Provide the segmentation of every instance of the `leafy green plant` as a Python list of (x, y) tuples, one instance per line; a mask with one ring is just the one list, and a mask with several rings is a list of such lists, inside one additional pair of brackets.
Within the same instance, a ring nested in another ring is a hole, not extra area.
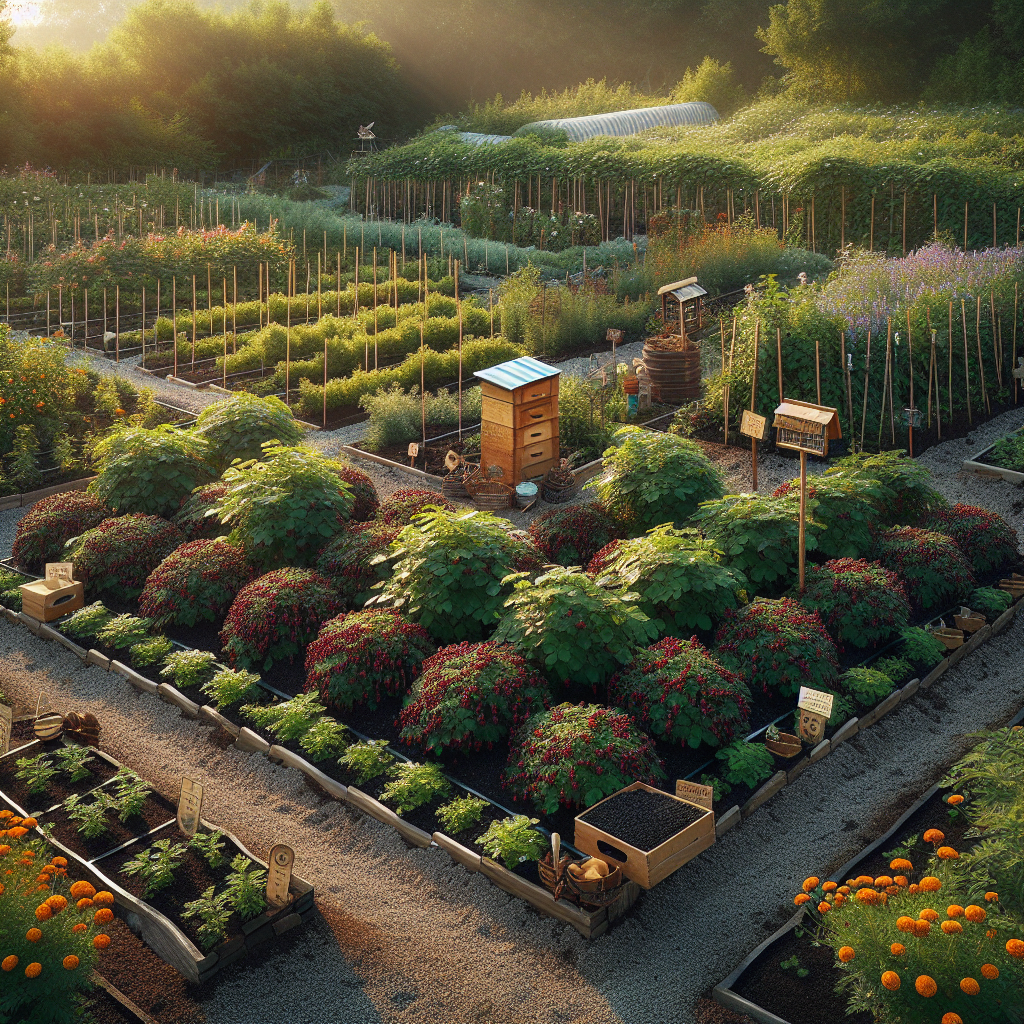
[(216, 503), (227, 493), (227, 484), (220, 480), (193, 489), (190, 495), (184, 499), (172, 520), (189, 540), (214, 539), (228, 531), (213, 512)]
[(584, 487), (594, 489), (609, 513), (631, 533), (638, 533), (669, 521), (681, 526), (692, 518), (701, 502), (719, 498), (724, 492), (718, 471), (695, 442), (669, 434), (644, 431), (635, 427), (623, 427), (614, 436), (614, 446), (604, 452), (604, 473), (588, 482)]
[(664, 632), (681, 631), (680, 636), (695, 629), (711, 630), (727, 609), (735, 609), (745, 600), (748, 583), (740, 572), (722, 564), (722, 553), (712, 541), (704, 540), (695, 530), (677, 530), (668, 524), (651, 530), (644, 536), (620, 542), (604, 570), (597, 577), (596, 583), (615, 591), (636, 593), (640, 607), (648, 617), (658, 622)]
[(92, 773), (88, 766), (93, 760), (93, 752), (89, 747), (68, 746), (55, 749), (53, 753), (58, 771), (67, 776), (70, 782), (77, 782), (89, 777)]
[(570, 680), (595, 686), (605, 684), (617, 667), (628, 663), (637, 649), (657, 636), (656, 626), (635, 603), (636, 595), (627, 592), (613, 593), (602, 587), (579, 569), (557, 566), (532, 581), (522, 576), (515, 577), (514, 589), (494, 638), (495, 643), (510, 644), (531, 660), (552, 679), (564, 682)]
[(802, 979), (808, 976), (810, 972), (808, 969), (800, 965), (800, 961), (796, 955), (793, 956), (784, 961), (780, 962), (779, 967), (783, 970), (793, 970), (797, 977)]
[(911, 601), (926, 612), (940, 610), (965, 597), (973, 590), (975, 581), (971, 567), (955, 542), (942, 534), (910, 527), (895, 527), (882, 534), (878, 546), (878, 560), (885, 567), (897, 573), (906, 584)]
[(859, 648), (868, 648), (885, 642), (907, 625), (912, 610), (904, 586), (897, 574), (874, 562), (846, 558), (833, 560), (821, 565), (807, 565), (805, 592), (790, 591), (790, 596), (818, 615), (836, 643)]
[(906, 452), (893, 450), (875, 454), (863, 453), (850, 454), (834, 462), (826, 472), (826, 476), (842, 475), (856, 481), (874, 481), (886, 489), (881, 505), (881, 525), (914, 525), (947, 504), (945, 500), (930, 484), (930, 473), (923, 465), (908, 457)]
[(107, 833), (111, 827), (107, 812), (116, 806), (115, 800), (107, 793), (101, 791), (90, 794), (80, 795), (74, 794), (68, 797), (62, 805), (70, 820), (75, 823), (78, 833), (88, 839), (95, 839)]
[(478, 841), (478, 845), (493, 859), (500, 860), (509, 870), (526, 861), (539, 861), (549, 847), (545, 837), (533, 827), (540, 820), (522, 815), (515, 815), (499, 821), (493, 821)]
[(179, 689), (186, 689), (201, 685), (212, 677), (214, 670), (215, 654), (197, 649), (186, 649), (171, 652), (166, 657), (159, 674), (161, 678), (169, 681)]
[(461, 511), (459, 507), (448, 501), (438, 491), (411, 489), (402, 489), (393, 493), (382, 501), (377, 515), (380, 522), (387, 527), (401, 529), (412, 524), (414, 518), (430, 508), (438, 508), (453, 515)]
[(471, 795), (455, 798), (437, 809), (436, 815), (448, 833), (454, 836), (466, 831), (478, 824), (485, 808), (489, 806), (487, 801)]
[(40, 447), (35, 427), (30, 424), (21, 424), (15, 428), (15, 435), (10, 460), (10, 470), (12, 481), (18, 490), (25, 492), (38, 488), (42, 478), (38, 468), (38, 459)]
[(910, 661), (925, 668), (930, 668), (937, 664), (946, 656), (946, 649), (940, 640), (927, 630), (920, 627), (907, 627), (901, 631), (901, 637), (903, 641), (901, 656)]
[(840, 677), (839, 684), (842, 690), (851, 696), (862, 706), (871, 707), (892, 693), (895, 687), (892, 679), (879, 670), (860, 666), (851, 668)]
[(706, 773), (702, 773), (699, 780), (702, 785), (706, 785), (712, 787), (712, 798), (714, 802), (718, 802), (730, 793), (732, 789), (731, 785), (719, 776)]
[(149, 848), (142, 850), (122, 866), (121, 872), (131, 877), (137, 877), (143, 884), (142, 898), (146, 899), (169, 886), (174, 880), (174, 872), (180, 865), (187, 851), (189, 844), (183, 843), (174, 843), (169, 839), (156, 840)]
[(162, 636), (156, 636), (141, 642), (133, 644), (129, 649), (129, 659), (132, 666), (136, 668), (144, 668), (162, 663), (166, 656), (171, 653), (174, 648), (171, 640)]
[[(702, 502), (693, 519), (702, 531), (722, 552), (726, 563), (744, 574), (759, 589), (766, 586), (784, 587), (795, 573), (798, 559), (799, 501), (795, 496), (780, 497), (745, 494), (726, 496), (713, 501)], [(811, 552), (818, 546), (814, 529), (809, 529), (806, 539), (806, 549)], [(808, 524), (813, 524), (812, 514), (816, 503), (807, 500)]]
[(230, 902), (230, 893), (224, 892), (215, 895), (215, 886), (209, 886), (199, 899), (185, 903), (182, 914), (184, 920), (198, 919), (197, 933), (201, 947), (207, 951), (227, 938), (227, 926), (233, 912)]
[(152, 790), (141, 777), (129, 769), (122, 767), (113, 778), (112, 785), (115, 792), (112, 805), (117, 809), (119, 818), (122, 823), (132, 817), (140, 815), (143, 807)]
[(548, 711), (532, 716), (514, 736), (504, 777), (508, 787), (517, 798), (528, 798), (544, 813), (554, 813), (561, 806), (590, 806), (634, 781), (652, 784), (665, 775), (651, 739), (639, 730), (629, 716), (616, 709), (596, 705), (563, 703)]
[(243, 921), (248, 921), (264, 911), (267, 905), (265, 894), (267, 879), (267, 871), (254, 866), (251, 860), (240, 853), (231, 861), (231, 872), (225, 881), (225, 889), (231, 906)]
[(216, 707), (221, 708), (230, 707), (246, 700), (254, 700), (263, 692), (259, 685), (261, 679), (258, 674), (244, 670), (225, 668), (215, 673), (212, 678), (202, 685), (202, 692), (213, 700)]
[(300, 747), (309, 759), (315, 763), (332, 757), (344, 750), (348, 743), (348, 733), (345, 726), (325, 715), (312, 724), (299, 740)]
[(713, 656), (695, 639), (685, 642), (669, 637), (638, 653), (631, 664), (613, 677), (609, 688), (611, 701), (629, 712), (658, 739), (698, 748), (703, 743), (719, 746), (732, 740), (737, 728), (745, 724), (749, 715), (749, 690), (735, 675), (717, 663)]
[(201, 855), (206, 861), (210, 868), (216, 868), (225, 862), (226, 858), (223, 853), (225, 846), (224, 832), (218, 830), (210, 832), (197, 831), (190, 840), (189, 847)]
[(1008, 592), (990, 587), (982, 587), (973, 591), (968, 600), (969, 607), (984, 614), (990, 618), (996, 618), (1013, 603), (1013, 598)]
[(395, 811), (399, 815), (423, 805), (437, 798), (446, 796), (451, 786), (437, 763), (398, 762), (389, 770), (392, 780), (386, 784), (381, 795), (382, 800), (394, 804)]
[(16, 766), (15, 777), (25, 785), (29, 793), (35, 795), (45, 793), (51, 781), (58, 773), (45, 752), (33, 757), (24, 757), (16, 760)]
[(763, 744), (747, 742), (740, 739), (721, 749), (715, 755), (722, 765), (722, 774), (729, 785), (743, 785), (753, 790), (763, 781), (772, 775), (775, 769), (773, 755)]
[(387, 742), (383, 740), (369, 740), (350, 745), (340, 757), (338, 763), (353, 773), (360, 785), (385, 773), (394, 761), (394, 756), (387, 751)]
[(436, 640), (482, 640), (497, 624), (505, 599), (512, 589), (508, 574), (539, 565), (539, 560), (529, 546), (512, 534), (506, 521), (492, 514), (479, 512), (456, 516), (439, 509), (421, 513), (412, 525), (405, 527), (395, 542), (391, 556), (394, 561), (392, 576), (372, 603), (398, 610), (425, 628)]
[(273, 396), (262, 398), (239, 391), (228, 398), (208, 406), (199, 414), (194, 432), (209, 443), (209, 461), (221, 472), (234, 460), (252, 460), (260, 458), (263, 444), (269, 442), (281, 445), (298, 445), (302, 439), (303, 431), (284, 402)]
[(89, 492), (120, 514), (139, 513), (167, 518), (175, 513), (183, 501), (195, 487), (208, 482), (216, 475), (211, 465), (209, 444), (199, 435), (167, 425), (161, 425), (151, 429), (139, 427), (120, 430), (99, 442), (92, 453), (100, 475), (89, 485)]
[(93, 639), (97, 634), (114, 616), (101, 601), (97, 601), (78, 610), (65, 620), (61, 622), (61, 629), (71, 637), (79, 639)]
[(269, 569), (281, 566), (308, 566), (314, 564), (322, 548), (338, 532), (340, 523), (350, 517), (354, 502), (351, 487), (338, 476), (336, 463), (312, 449), (265, 444), (261, 460), (230, 467), (222, 474), (228, 489), (213, 508), (220, 521), (231, 528), (230, 539), (244, 550), (251, 563)]
[(759, 689), (766, 693), (787, 697), (796, 697), (802, 685), (821, 690), (833, 687), (838, 677), (838, 660), (834, 646), (819, 617), (791, 599), (770, 600), (759, 598), (744, 608), (727, 614), (716, 635), (715, 654), (719, 662), (742, 678), (752, 690)]
[(997, 440), (991, 451), (991, 459), (994, 464), (1019, 472), (1024, 471), (1024, 432), (1018, 431)]
[(413, 683), (400, 716), (403, 739), (439, 754), (447, 748), (480, 749), (485, 742), (488, 747), (508, 734), (534, 713), (548, 706), (549, 695), (545, 680), (527, 665), (525, 659), (511, 648), (485, 642), (478, 644), (464, 643), (444, 648), (422, 662), (420, 674)]
[(96, 640), (108, 646), (119, 650), (149, 639), (153, 624), (152, 620), (125, 613), (112, 617), (95, 635)]
[(901, 657), (891, 656), (877, 659), (871, 667), (889, 678), (897, 686), (910, 680), (914, 672), (913, 663)]
[(314, 693), (305, 693), (279, 703), (266, 705), (248, 704), (241, 707), (240, 713), (249, 718), (260, 728), (270, 731), (282, 741), (300, 740), (327, 710)]

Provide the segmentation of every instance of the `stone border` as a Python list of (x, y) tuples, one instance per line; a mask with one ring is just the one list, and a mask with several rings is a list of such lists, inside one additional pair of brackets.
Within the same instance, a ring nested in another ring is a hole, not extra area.
[[(529, 902), (540, 912), (570, 924), (586, 938), (595, 938), (604, 933), (613, 920), (634, 903), (639, 894), (624, 892), (619, 902), (589, 914), (562, 900), (556, 901), (548, 890), (506, 871), (486, 857), (478, 855), (441, 833), (430, 834), (408, 823), (383, 804), (353, 787), (346, 787), (285, 747), (269, 742), (248, 727), (237, 727), (216, 709), (208, 705), (200, 706), (170, 684), (156, 683), (118, 661), (111, 661), (94, 649), (86, 651), (55, 629), (24, 614), (3, 609), (9, 621), (20, 623), (42, 638), (56, 640), (85, 662), (122, 675), (133, 687), (178, 707), (185, 716), (222, 729), (234, 739), (234, 746), (246, 752), (262, 754), (277, 763), (300, 770), (308, 781), (335, 800), (345, 802), (392, 828), (411, 846), (441, 848), (470, 871), (480, 871), (501, 888)], [(1024, 601), (1022, 597), (938, 664), (924, 678), (912, 680), (895, 691), (860, 718), (849, 718), (838, 730), (785, 771), (778, 771), (741, 805), (735, 805), (715, 820), (715, 839), (719, 839), (800, 776), (805, 769), (915, 695), (919, 689), (928, 689), (945, 671), (1010, 624)]]
[[(733, 987), (750, 967), (771, 947), (801, 924), (806, 912), (802, 906), (784, 925), (755, 947), (728, 976), (713, 989), (713, 996), (716, 1002), (730, 1010), (747, 1016), (762, 1024), (788, 1024), (790, 1023), (733, 991)], [(914, 814), (931, 799), (940, 788), (939, 784), (934, 784), (881, 836), (866, 847), (831, 876), (831, 880), (839, 883), (845, 878), (853, 877), (858, 873), (857, 866), (863, 861), (888, 844)], [(1008, 722), (1006, 728), (1024, 722), (1024, 709)]]

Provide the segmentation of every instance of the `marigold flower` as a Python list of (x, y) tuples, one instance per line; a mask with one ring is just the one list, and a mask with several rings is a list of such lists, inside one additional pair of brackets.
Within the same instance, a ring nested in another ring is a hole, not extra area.
[(39, 976), (42, 971), (42, 965), (38, 962), (32, 962), (25, 969), (25, 976), (28, 978), (33, 979)]
[(923, 842), (937, 844), (942, 842), (945, 837), (943, 832), (938, 829), (933, 828), (925, 831), (923, 835)]
[(853, 960), (855, 956), (855, 952), (853, 948), (849, 946), (842, 946), (838, 952), (838, 958), (842, 963), (847, 963)]
[(10, 972), (17, 966), (19, 959), (16, 955), (10, 954), (4, 958), (0, 966), (4, 972)]
[(988, 980), (994, 980), (998, 978), (1000, 973), (998, 968), (994, 965), (989, 963), (986, 963), (981, 966), (981, 975)]
[(841, 907), (846, 901), (847, 897), (841, 893), (837, 892), (834, 899), (834, 906), (837, 908)]
[(986, 932), (986, 938), (991, 939), (996, 938), (998, 933), (995, 929), (990, 928)]
[(66, 858), (62, 856), (56, 856), (52, 858), (51, 863), (58, 867), (62, 867), (66, 868), (68, 866), (68, 862)]
[(916, 883), (911, 883), (908, 888), (908, 893), (911, 895), (917, 895), (920, 891), (920, 886)]
[(110, 922), (114, 916), (113, 911), (105, 907), (95, 912), (93, 919), (96, 924), (102, 925)]
[(1024, 959), (1024, 940), (1014, 938), (1007, 941), (1005, 948), (1007, 953), (1014, 958)]
[(13, 811), (12, 813), (9, 809), (5, 809), (0, 812), (0, 821), (5, 821), (13, 816)]
[(54, 894), (45, 901), (53, 913), (59, 913), (68, 907), (68, 901), (62, 894)]
[[(28, 834), (28, 829), (25, 828), (19, 825), (8, 830), (8, 835), (12, 838), (21, 838)], [(31, 859), (34, 855), (33, 851), (24, 851), (23, 856)]]
[(894, 871), (905, 872), (913, 870), (913, 866), (911, 862), (904, 858), (896, 858), (890, 862), (890, 869)]
[(3, 856), (11, 852), (11, 848), (8, 844), (0, 845), (0, 856)]
[(875, 885), (873, 876), (861, 875), (856, 878), (853, 884), (853, 887), (858, 888)]
[(893, 956), (902, 956), (906, 951), (906, 947), (900, 943), (892, 943), (890, 949)]
[(79, 910), (83, 911), (94, 905), (94, 901), (88, 897), (84, 897), (78, 901), (76, 905)]
[(794, 904), (799, 906), (810, 902), (810, 896), (806, 893), (799, 893), (794, 899)]
[(72, 933), (80, 933), (86, 931), (88, 927), (84, 922), (79, 922), (72, 927)]
[(109, 892), (101, 889), (93, 898), (95, 903), (101, 905), (113, 905), (114, 901), (114, 896)]
[(810, 876), (803, 882), (802, 887), (804, 893), (809, 893), (819, 886), (819, 878), (815, 876)]
[(101, 933), (93, 937), (93, 946), (98, 950), (105, 950), (110, 946), (111, 940), (108, 935)]
[(959, 854), (953, 847), (943, 846), (936, 851), (936, 856), (941, 859), (959, 859)]
[(990, 891), (986, 892), (984, 897), (987, 902), (998, 902), (999, 898), (997, 892)]
[(930, 932), (930, 923), (926, 920), (919, 920), (915, 922), (914, 931), (915, 936), (922, 938), (927, 936)]
[(38, 823), (36, 818), (32, 817), (27, 817), (22, 820), (21, 824), (26, 828), (30, 829), (36, 827)]
[(832, 908), (830, 904), (826, 901), (822, 901), (818, 904), (817, 908), (820, 913), (824, 914), (829, 912)]
[(937, 984), (930, 976), (922, 975), (915, 980), (915, 988), (919, 995), (928, 998), (933, 997), (937, 991)]
[(942, 882), (937, 877), (931, 876), (926, 876), (919, 882), (919, 890), (922, 892), (936, 892), (940, 891)]
[(967, 995), (973, 996), (979, 994), (980, 990), (980, 985), (976, 979), (969, 977), (965, 977), (960, 981), (959, 986), (961, 990)]
[(956, 918), (962, 916), (964, 913), (964, 908), (954, 904), (947, 907), (947, 916), (950, 918)]
[(951, 1011), (944, 1014), (941, 1020), (941, 1024), (963, 1024), (962, 1018), (956, 1013)]
[(934, 909), (928, 908), (920, 910), (919, 918), (931, 922), (938, 921), (939, 915)]
[(958, 794), (954, 794), (949, 796), (946, 800), (947, 803), (951, 805), (956, 806), (963, 803), (964, 797)]
[(878, 903), (878, 893), (873, 889), (865, 887), (858, 890), (855, 896), (856, 900), (861, 903), (867, 905), (872, 905)]
[(79, 965), (79, 959), (75, 954), (70, 954), (64, 958), (62, 962), (63, 966), (66, 970), (75, 970)]
[(39, 928), (33, 927), (26, 932), (26, 940), (30, 942), (38, 942), (42, 937), (42, 933)]
[(77, 900), (84, 897), (92, 897), (96, 892), (94, 886), (87, 881), (82, 880), (73, 883), (70, 888), (70, 895)]
[(53, 911), (45, 902), (36, 908), (35, 912), (35, 916), (39, 921), (44, 922), (49, 920), (53, 915)]
[(897, 918), (896, 925), (899, 931), (908, 933), (913, 931), (914, 923), (914, 919), (908, 916), (904, 915)]
[(900, 988), (901, 982), (899, 975), (895, 972), (890, 970), (882, 973), (881, 980), (883, 987), (890, 991), (896, 991)]
[(894, 884), (893, 885), (887, 886), (885, 890), (885, 896), (894, 896), (898, 894), (900, 890), (900, 886)]
[(883, 876), (876, 877), (873, 884), (876, 888), (884, 888), (893, 885), (893, 879), (889, 876)]
[(844, 885), (839, 887), (837, 891), (844, 896), (848, 896), (851, 890), (849, 885)]
[(830, 881), (824, 883), (822, 887), (824, 893), (829, 893), (837, 891), (837, 883)]
[(979, 906), (975, 905), (968, 905), (965, 909), (964, 913), (966, 918), (973, 923), (981, 923), (985, 921), (987, 914), (985, 910)]
[(949, 935), (963, 933), (963, 926), (957, 921), (947, 920), (948, 921), (943, 921), (940, 927), (944, 933)]
[(894, 883), (897, 887), (901, 888), (905, 888), (908, 886), (909, 882), (908, 878), (903, 875), (895, 875), (894, 878)]

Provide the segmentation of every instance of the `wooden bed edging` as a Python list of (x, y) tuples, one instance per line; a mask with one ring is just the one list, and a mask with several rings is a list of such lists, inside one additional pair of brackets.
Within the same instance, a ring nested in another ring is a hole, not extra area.
[(27, 492), (0, 497), (0, 511), (30, 506), (41, 499), (55, 494), (73, 491), (84, 491), (97, 476), (93, 475), (75, 480), (62, 484)]
[(980, 460), (991, 453), (995, 446), (994, 444), (987, 447), (970, 458), (962, 461), (962, 469), (972, 472), (980, 476), (992, 478), (1001, 478), (1009, 482), (1017, 484), (1024, 483), (1024, 473), (981, 461)]
[(159, 1024), (159, 1022), (139, 1008), (132, 1000), (96, 971), (92, 970), (89, 979), (91, 983), (100, 988), (112, 999), (130, 1016), (139, 1024)]

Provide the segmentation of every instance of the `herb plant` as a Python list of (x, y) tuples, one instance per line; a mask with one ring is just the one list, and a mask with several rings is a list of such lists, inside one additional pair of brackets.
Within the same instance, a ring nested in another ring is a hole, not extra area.
[(197, 418), (195, 433), (208, 442), (210, 463), (221, 473), (234, 460), (246, 461), (260, 458), (262, 445), (268, 441), (283, 445), (297, 445), (302, 439), (302, 429), (285, 403), (273, 396), (261, 397), (239, 391), (226, 399), (207, 406)]
[(994, 464), (1019, 472), (1024, 471), (1024, 431), (1018, 431), (997, 440), (991, 452), (991, 458)]
[(329, 716), (324, 716), (312, 724), (299, 740), (300, 746), (306, 756), (314, 763), (333, 757), (342, 752), (348, 743), (348, 733), (346, 727)]
[(333, 708), (348, 709), (361, 703), (374, 710), (383, 693), (403, 694), (420, 670), (420, 663), (436, 649), (430, 636), (423, 627), (406, 620), (397, 610), (373, 608), (341, 615), (325, 623), (316, 639), (309, 646), (306, 654), (307, 690), (318, 690), (324, 703)]
[(886, 676), (896, 685), (901, 685), (910, 680), (914, 672), (913, 663), (901, 657), (890, 656), (877, 659), (870, 667)]
[(146, 782), (134, 772), (129, 769), (122, 767), (113, 778), (112, 785), (115, 792), (112, 805), (118, 810), (119, 820), (123, 823), (132, 817), (140, 815), (146, 800), (152, 791)]
[(203, 949), (208, 950), (227, 938), (227, 926), (233, 911), (230, 901), (230, 893), (224, 892), (215, 895), (215, 886), (209, 886), (199, 899), (185, 903), (181, 918), (188, 920), (198, 919), (197, 932), (200, 945)]
[(550, 509), (535, 518), (529, 526), (529, 533), (534, 543), (549, 562), (570, 566), (574, 565), (586, 567), (595, 554), (606, 544), (622, 535), (621, 528), (599, 502), (584, 502)]
[(942, 534), (910, 527), (896, 527), (881, 534), (878, 546), (878, 559), (883, 566), (897, 573), (906, 584), (912, 602), (926, 612), (938, 611), (966, 597), (974, 588), (974, 577), (971, 567), (955, 542)]
[(996, 618), (1013, 603), (1013, 597), (1007, 592), (993, 587), (982, 587), (973, 591), (968, 600), (971, 609), (980, 612), (990, 619)]
[(180, 865), (189, 845), (185, 843), (174, 843), (169, 839), (156, 840), (151, 847), (141, 851), (123, 865), (121, 872), (131, 877), (138, 877), (143, 884), (142, 898), (146, 899), (170, 885), (174, 879), (174, 872)]
[(392, 780), (386, 784), (381, 795), (382, 801), (393, 803), (395, 811), (399, 815), (428, 803), (436, 798), (446, 796), (451, 787), (438, 764), (432, 763), (398, 762), (389, 771)]
[(436, 814), (438, 819), (443, 825), (448, 833), (454, 836), (466, 831), (478, 824), (484, 809), (489, 805), (487, 801), (471, 795), (456, 797), (456, 798), (438, 808)]
[(42, 571), (46, 563), (60, 561), (63, 548), (67, 541), (97, 526), (113, 514), (96, 496), (78, 491), (69, 491), (48, 496), (37, 501), (18, 522), (12, 553), (13, 563), (33, 571)]
[(533, 827), (540, 821), (521, 814), (492, 822), (477, 844), (493, 859), (499, 860), (510, 870), (521, 863), (529, 861), (539, 861), (549, 847), (545, 837)]
[(715, 756), (723, 764), (722, 773), (727, 783), (731, 785), (743, 785), (753, 790), (763, 781), (772, 775), (774, 771), (773, 755), (763, 744), (747, 742), (739, 739), (718, 751)]
[(189, 847), (193, 849), (203, 857), (210, 868), (216, 868), (225, 862), (226, 858), (223, 853), (225, 847), (224, 834), (220, 829), (210, 832), (197, 831), (190, 840)]
[(173, 651), (174, 646), (171, 640), (163, 636), (154, 636), (146, 640), (132, 644), (129, 650), (129, 659), (132, 666), (136, 668), (143, 668), (162, 663), (166, 657)]
[(177, 650), (167, 655), (159, 674), (161, 678), (170, 682), (179, 689), (186, 689), (200, 685), (213, 677), (215, 657), (213, 653), (196, 649)]
[(841, 676), (839, 683), (840, 688), (863, 706), (872, 707), (893, 692), (895, 686), (892, 679), (877, 669), (858, 666), (850, 669)]
[(68, 797), (62, 805), (70, 820), (75, 823), (79, 834), (88, 839), (95, 839), (109, 831), (110, 823), (107, 815), (108, 811), (116, 807), (116, 801), (107, 793), (99, 791), (92, 794), (78, 795), (74, 794)]
[(89, 777), (92, 773), (88, 766), (93, 760), (93, 752), (89, 747), (68, 746), (55, 749), (53, 755), (58, 771), (67, 776), (70, 782), (77, 782)]
[(387, 742), (383, 740), (369, 740), (350, 745), (340, 757), (338, 763), (353, 773), (360, 785), (385, 773), (394, 761), (394, 756), (387, 751)]
[(628, 663), (637, 649), (654, 639), (657, 634), (656, 626), (636, 604), (636, 595), (626, 592), (614, 593), (602, 587), (581, 570), (557, 566), (532, 581), (519, 575), (494, 639), (496, 643), (512, 645), (554, 680), (560, 682), (574, 681), (596, 686), (605, 684), (618, 667)]
[(737, 729), (745, 724), (749, 715), (749, 691), (737, 676), (720, 665), (696, 639), (686, 642), (669, 637), (638, 653), (630, 665), (613, 677), (610, 687), (611, 701), (630, 713), (656, 738), (694, 748), (706, 743), (716, 747), (731, 741)]
[(270, 731), (281, 741), (299, 740), (325, 712), (325, 706), (319, 702), (316, 693), (304, 693), (280, 703), (267, 705), (251, 704), (244, 705), (240, 710), (241, 714), (251, 719), (258, 727)]
[(253, 701), (263, 693), (259, 685), (261, 679), (258, 674), (244, 670), (224, 669), (220, 670), (207, 682), (202, 685), (202, 692), (213, 700), (216, 707), (221, 708), (230, 707), (243, 701)]
[(597, 584), (618, 592), (636, 592), (641, 610), (668, 632), (680, 631), (682, 636), (696, 629), (711, 630), (727, 609), (737, 608), (746, 598), (747, 581), (740, 572), (722, 564), (722, 553), (713, 542), (704, 539), (694, 530), (677, 530), (669, 525), (653, 528), (644, 536), (620, 542), (606, 568), (597, 578)]
[(652, 784), (665, 775), (651, 739), (640, 731), (629, 716), (619, 710), (595, 705), (563, 703), (549, 711), (539, 713), (528, 720), (513, 738), (504, 779), (515, 797), (529, 799), (544, 813), (553, 813), (561, 806), (590, 806), (634, 781)]
[(901, 631), (901, 637), (903, 641), (901, 656), (909, 660), (915, 664), (929, 669), (940, 662), (946, 655), (946, 648), (932, 633), (920, 627), (907, 627)]
[(220, 521), (231, 528), (230, 540), (243, 549), (252, 564), (267, 569), (283, 566), (313, 566), (322, 548), (338, 532), (341, 522), (350, 517), (354, 501), (349, 485), (339, 478), (334, 462), (310, 448), (264, 445), (262, 460), (229, 467), (222, 476), (228, 490), (214, 507)]
[(268, 670), (278, 661), (286, 660), (290, 663), (305, 655), (306, 646), (317, 634), (323, 622), (339, 611), (340, 602), (329, 582), (313, 570), (297, 568), (284, 568), (267, 573), (242, 588), (230, 607), (220, 635), (224, 651), (232, 664), (243, 668)]
[(880, 507), (881, 525), (915, 525), (933, 512), (945, 506), (946, 500), (930, 485), (930, 473), (923, 465), (908, 457), (905, 451), (886, 451), (875, 454), (863, 453), (850, 454), (832, 463), (825, 475), (850, 477), (855, 481), (873, 481), (885, 488)]
[(982, 576), (1008, 563), (1016, 562), (1020, 558), (1017, 533), (999, 514), (984, 508), (962, 504), (956, 504), (950, 507), (939, 509), (928, 520), (928, 528), (953, 539), (970, 563), (975, 574)]
[(548, 690), (544, 679), (512, 648), (486, 642), (478, 644), (465, 643), (443, 648), (422, 663), (421, 673), (413, 683), (400, 717), (403, 739), (439, 754), (446, 748), (480, 749), (485, 742), (489, 746), (506, 736), (530, 716), (548, 706)]
[(72, 638), (90, 640), (114, 617), (101, 601), (97, 601), (78, 610), (61, 623), (61, 629)]
[(35, 795), (45, 793), (51, 781), (58, 773), (45, 752), (30, 758), (26, 757), (17, 759), (15, 777), (25, 785), (29, 793)]
[(118, 650), (130, 647), (135, 644), (149, 639), (153, 624), (151, 620), (126, 613), (122, 613), (111, 618), (95, 635), (96, 640), (108, 646)]
[(248, 921), (263, 912), (267, 905), (265, 894), (267, 879), (267, 870), (255, 867), (250, 859), (239, 853), (231, 861), (231, 872), (225, 881), (225, 889), (231, 906), (243, 921)]

